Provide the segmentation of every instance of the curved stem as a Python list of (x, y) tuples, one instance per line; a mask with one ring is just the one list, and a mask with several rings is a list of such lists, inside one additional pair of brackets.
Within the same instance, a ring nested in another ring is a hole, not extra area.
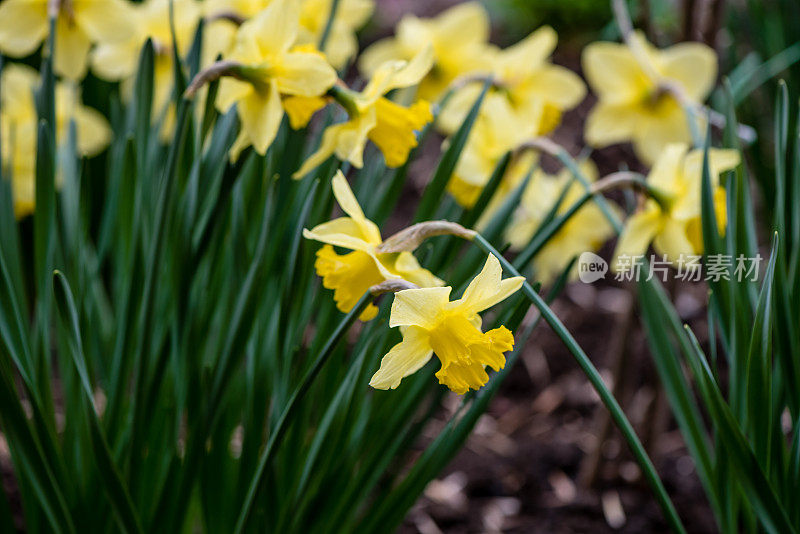
[[(539, 311), (545, 320), (559, 337), (573, 356), (608, 410), (627, 443), (650, 485), (672, 529), (676, 532), (685, 534), (685, 529), (659, 477), (653, 464), (634, 430), (617, 401), (607, 387), (598, 371), (581, 347), (559, 319), (526, 280), (522, 288), (524, 294)], [(472, 241), (484, 251), (495, 256), (507, 272), (515, 276), (522, 276), (494, 247), (478, 233)]]
[(341, 339), (375, 296), (368, 290), (353, 308), (342, 320), (329, 338), (327, 342), (320, 352), (311, 368), (307, 371), (299, 385), (286, 404), (281, 415), (271, 433), (250, 484), (234, 530), (235, 534), (240, 534), (244, 530), (267, 467), (278, 449), (287, 430), (292, 417), (298, 406), (298, 402), (302, 399), (310, 388), (316, 377), (331, 355)]
[[(537, 150), (548, 154), (558, 159), (573, 175), (587, 191), (591, 191), (592, 183), (581, 170), (576, 160), (570, 155), (568, 151), (556, 143), (549, 139), (544, 137), (538, 137), (530, 139), (518, 146), (514, 151), (518, 153), (525, 150)], [(618, 234), (623, 230), (623, 224), (617, 215), (612, 211), (605, 198), (598, 193), (592, 193), (592, 196), (606, 218)]]

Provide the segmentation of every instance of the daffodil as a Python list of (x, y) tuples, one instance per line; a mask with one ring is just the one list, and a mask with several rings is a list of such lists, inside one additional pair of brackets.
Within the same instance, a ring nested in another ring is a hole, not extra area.
[[(347, 216), (338, 218), (304, 231), (304, 237), (326, 243), (317, 253), (316, 270), (323, 279), (324, 288), (333, 289), (338, 309), (344, 312), (350, 311), (364, 293), (372, 286), (394, 278), (401, 278), (422, 287), (440, 286), (443, 282), (421, 266), (411, 252), (389, 253), (377, 253), (376, 248), (383, 243), (379, 229), (375, 224), (366, 218), (341, 171), (332, 180), (333, 193), (339, 205)], [(378, 309), (371, 303), (359, 318), (365, 321), (375, 318)], [(339, 254), (334, 250), (334, 246), (352, 250), (345, 254)]]
[[(136, 4), (132, 14), (132, 19), (135, 24), (136, 31), (127, 39), (99, 43), (92, 52), (91, 62), (93, 71), (100, 77), (109, 81), (124, 81), (123, 92), (128, 98), (133, 92), (133, 83), (141, 50), (148, 38), (151, 40), (155, 54), (154, 69), (154, 85), (153, 108), (154, 117), (160, 117), (166, 110), (173, 88), (173, 39), (170, 27), (169, 0), (147, 0), (140, 4)], [(174, 0), (173, 6), (175, 33), (175, 38), (179, 54), (183, 56), (187, 53), (194, 37), (201, 14), (201, 6), (194, 0)]]
[[(572, 259), (583, 252), (598, 250), (614, 233), (614, 229), (596, 204), (589, 202), (572, 215), (535, 256), (533, 264), (537, 279), (547, 285), (562, 273)], [(584, 195), (585, 187), (575, 179), (568, 169), (564, 168), (555, 177), (539, 170), (535, 173), (523, 193), (520, 204), (514, 214), (511, 222), (506, 231), (506, 239), (511, 245), (512, 250), (520, 250), (524, 249), (563, 194), (556, 216), (561, 216)], [(593, 182), (597, 177), (597, 169), (589, 159), (578, 164), (585, 177)], [(572, 270), (571, 277), (577, 274), (577, 270)]]
[(242, 23), (250, 19), (266, 8), (273, 0), (204, 0), (203, 5), (203, 10), (206, 23), (204, 30), (203, 50), (202, 61), (204, 67), (217, 60), (218, 56), (225, 56), (230, 54), (235, 46), (237, 30)]
[(396, 168), (405, 162), (411, 149), (417, 145), (416, 132), (433, 119), (430, 104), (424, 100), (419, 100), (407, 108), (384, 97), (391, 90), (415, 85), (422, 79), (431, 67), (432, 59), (432, 49), (427, 47), (410, 61), (390, 61), (379, 67), (363, 91), (357, 92), (341, 87), (334, 88), (334, 98), (342, 104), (349, 116), (348, 121), (330, 126), (324, 131), (318, 150), (308, 158), (294, 176), (301, 177), (335, 154), (339, 159), (349, 161), (354, 167), (363, 167), (363, 150), (369, 138), (383, 153), (387, 166)]
[[(494, 101), (491, 107), (496, 109), (502, 106), (509, 109), (501, 115), (516, 117), (516, 124), (523, 124), (534, 129), (535, 135), (545, 135), (558, 126), (563, 112), (573, 108), (584, 99), (587, 90), (580, 78), (568, 69), (551, 63), (549, 59), (557, 43), (557, 34), (551, 27), (543, 26), (516, 44), (504, 49), (491, 48), (487, 55), (486, 68), (481, 71), (492, 79), (494, 85), (485, 98), (485, 104)], [(482, 89), (480, 82), (474, 81), (457, 90), (447, 102), (436, 124), (446, 133), (452, 133), (460, 126)], [(506, 119), (497, 117), (501, 127), (510, 128), (519, 127), (514, 124), (508, 124)], [(491, 118), (496, 116), (492, 113), (485, 113)]]
[[(598, 98), (598, 102), (591, 111), (587, 120), (585, 134), (586, 140), (591, 146), (600, 147), (631, 140), (637, 154), (644, 163), (652, 164), (669, 143), (687, 143), (691, 141), (691, 131), (684, 105), (695, 106), (703, 102), (713, 87), (717, 73), (717, 59), (713, 50), (702, 43), (682, 43), (660, 50), (650, 45), (640, 33), (633, 33), (629, 45), (606, 42), (592, 43), (584, 50), (582, 59), (583, 71)], [(681, 93), (682, 103), (675, 92)]]
[(396, 36), (377, 41), (362, 52), (359, 59), (360, 70), (367, 76), (372, 76), (386, 62), (394, 60), (405, 60), (409, 61), (429, 46), (433, 49), (433, 66), (429, 72), (421, 81), (418, 88), (418, 97), (429, 100), (437, 100), (453, 80), (460, 76), (485, 66), (484, 53), (489, 35), (489, 18), (484, 8), (477, 2), (467, 2), (455, 6), (445, 11), (435, 18), (421, 19), (411, 15), (405, 15), (396, 28)]
[[(669, 144), (654, 165), (648, 177), (648, 184), (658, 192), (659, 198), (646, 200), (642, 208), (628, 219), (616, 246), (615, 257), (627, 256), (632, 258), (644, 254), (651, 243), (659, 254), (666, 255), (668, 261), (675, 262), (682, 256), (703, 254), (701, 217), (702, 149), (689, 150), (685, 144)], [(718, 182), (720, 173), (734, 168), (741, 162), (738, 151), (726, 149), (709, 149), (709, 167), (712, 179), (713, 199), (718, 226), (723, 232), (727, 223), (725, 188)], [(615, 267), (624, 268), (627, 262), (615, 261)]]
[[(220, 55), (228, 55), (234, 47), (237, 28), (243, 22), (249, 20), (271, 4), (273, 0), (208, 0), (203, 4), (207, 22), (203, 56), (205, 65), (210, 64)], [(331, 65), (338, 69), (344, 66), (357, 52), (357, 41), (354, 32), (365, 23), (374, 9), (373, 0), (339, 0), (334, 19), (323, 52)], [(331, 14), (332, 0), (301, 0), (299, 24), (295, 45), (318, 45)]]
[[(374, 0), (339, 0), (336, 11), (323, 51), (329, 62), (338, 69), (344, 66), (358, 51), (358, 43), (354, 32), (364, 25), (371, 15), (374, 8)], [(318, 45), (327, 24), (333, 4), (333, 0), (304, 0), (301, 7), (300, 28), (298, 36), (298, 44), (307, 44)]]
[[(0, 80), (1, 113), (0, 120), (2, 143), (2, 166), (10, 169), (15, 215), (21, 217), (31, 213), (35, 206), (35, 165), (38, 122), (33, 94), (39, 83), (39, 77), (36, 71), (24, 65), (12, 64), (4, 68)], [(81, 104), (79, 96), (72, 84), (59, 82), (55, 87), (56, 140), (59, 145), (67, 139), (70, 122), (75, 122), (77, 148), (80, 154), (89, 157), (97, 154), (107, 146), (111, 137), (110, 127), (99, 112)]]
[(488, 382), (487, 365), (497, 372), (505, 366), (505, 353), (513, 348), (513, 334), (504, 326), (482, 333), (480, 313), (505, 299), (521, 288), (524, 277), (502, 278), (502, 269), (496, 257), (489, 255), (481, 273), (473, 279), (459, 300), (450, 301), (451, 287), (422, 288), (402, 290), (395, 294), (390, 317), (390, 327), (400, 327), (404, 339), (384, 356), (379, 369), (371, 379), (370, 385), (377, 389), (395, 389), (403, 378), (417, 371), (427, 363), (434, 353), (440, 361), (441, 367), (436, 374), (439, 382), (458, 394), (465, 394), (469, 389), (477, 390)]
[(50, 27), (48, 10), (56, 7), (54, 69), (57, 74), (75, 80), (82, 79), (86, 72), (88, 55), (93, 43), (104, 42), (115, 42), (129, 38), (134, 29), (130, 15), (130, 5), (122, 0), (6, 0), (0, 4), (0, 52), (15, 57), (23, 57), (33, 53), (48, 36)]
[(284, 114), (282, 97), (297, 97), (310, 100), (310, 105), (325, 105), (320, 97), (335, 83), (337, 76), (322, 54), (307, 46), (294, 46), (299, 30), (299, 3), (292, 0), (275, 0), (264, 10), (241, 26), (238, 31), (234, 51), (225, 59), (234, 64), (233, 75), (222, 78), (216, 103), (219, 110), (226, 111), (236, 103), (242, 128), (235, 150), (240, 150), (243, 146), (252, 145), (258, 154), (264, 154), (275, 137)]
[[(506, 152), (514, 150), (522, 143), (536, 134), (536, 126), (529, 123), (518, 121), (510, 109), (499, 100), (491, 99), (484, 103), (484, 111), (478, 115), (448, 185), (448, 190), (459, 204), (468, 208), (474, 205), (500, 160)], [(495, 196), (498, 200), (505, 197), (519, 182), (537, 158), (533, 152), (527, 151), (512, 159)]]

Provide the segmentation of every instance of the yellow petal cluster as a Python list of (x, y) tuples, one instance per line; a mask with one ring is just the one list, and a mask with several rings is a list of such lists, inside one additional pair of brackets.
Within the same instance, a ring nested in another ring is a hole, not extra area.
[(329, 126), (323, 133), (320, 146), (304, 163), (294, 176), (300, 178), (335, 154), (340, 160), (347, 161), (357, 168), (363, 167), (363, 153), (367, 140), (371, 140), (383, 153), (387, 166), (396, 167), (405, 162), (411, 149), (417, 146), (416, 132), (432, 119), (430, 104), (424, 100), (420, 100), (408, 107), (401, 106), (383, 97), (391, 90), (416, 85), (431, 68), (433, 56), (431, 47), (427, 47), (410, 61), (388, 61), (378, 68), (364, 89), (359, 92), (344, 88), (337, 88), (338, 99), (348, 112), (349, 120)]
[[(131, 15), (135, 30), (129, 38), (110, 41), (101, 41), (92, 52), (91, 61), (93, 72), (107, 81), (123, 81), (123, 94), (129, 98), (133, 91), (133, 84), (141, 50), (147, 40), (151, 40), (154, 51), (154, 83), (153, 108), (154, 118), (161, 117), (166, 111), (173, 89), (173, 39), (170, 27), (170, 0), (147, 0), (139, 4), (133, 4)], [(181, 57), (187, 54), (192, 42), (202, 13), (200, 4), (194, 0), (173, 0), (173, 8), (176, 46)]]
[[(648, 177), (649, 184), (658, 191), (661, 204), (653, 199), (648, 199), (640, 210), (627, 219), (624, 229), (619, 238), (614, 255), (618, 258), (623, 255), (631, 257), (644, 254), (651, 243), (658, 254), (665, 255), (668, 261), (675, 262), (682, 256), (703, 254), (701, 218), (701, 188), (703, 151), (699, 149), (689, 150), (686, 144), (669, 144), (659, 156)], [(714, 204), (718, 226), (722, 232), (726, 226), (726, 191), (719, 181), (720, 173), (733, 169), (740, 163), (739, 151), (726, 149), (709, 149), (709, 168), (711, 172)], [(622, 268), (628, 262), (614, 261), (615, 267)]]
[(299, 4), (291, 0), (275, 0), (264, 10), (241, 26), (237, 33), (234, 49), (227, 59), (242, 65), (238, 79), (226, 77), (221, 80), (216, 105), (222, 111), (227, 111), (233, 104), (237, 104), (237, 112), (243, 127), (236, 145), (240, 149), (251, 144), (258, 153), (263, 155), (275, 137), (284, 114), (281, 96), (318, 97), (332, 87), (337, 78), (334, 70), (327, 62), (322, 54), (303, 46), (295, 46), (299, 25)]
[[(549, 59), (557, 43), (557, 33), (547, 25), (540, 28), (521, 41), (505, 49), (487, 45), (484, 55), (485, 67), (473, 71), (492, 77), (494, 85), (486, 96), (487, 108), (493, 112), (484, 111), (489, 118), (494, 118), (507, 129), (522, 130), (530, 136), (547, 134), (559, 124), (562, 112), (573, 108), (585, 98), (586, 88), (580, 78), (568, 69), (551, 63)], [(481, 91), (481, 82), (473, 82), (456, 91), (448, 101), (437, 122), (438, 126), (446, 133), (453, 133), (462, 122)], [(501, 114), (494, 110), (506, 108)]]
[[(474, 205), (503, 155), (517, 147), (533, 135), (534, 129), (514, 124), (517, 122), (511, 110), (498, 99), (490, 99), (483, 104), (482, 111), (478, 116), (448, 184), (448, 191), (461, 206), (469, 208)], [(494, 197), (484, 213), (484, 218), (490, 217), (494, 210), (522, 179), (537, 159), (537, 155), (529, 150), (520, 154), (512, 160)]]
[(438, 16), (430, 19), (422, 19), (412, 15), (405, 15), (396, 28), (395, 36), (378, 41), (363, 51), (359, 60), (360, 70), (368, 76), (373, 76), (385, 63), (395, 60), (404, 60), (409, 61), (429, 46), (433, 52), (433, 63), (429, 73), (420, 81), (418, 92), (420, 98), (431, 101), (438, 99), (454, 79), (465, 73), (475, 71), (486, 65), (484, 58), (485, 45), (489, 35), (489, 18), (484, 8), (477, 2), (465, 2), (448, 9)]
[(74, 80), (82, 79), (86, 73), (89, 54), (93, 44), (124, 41), (132, 36), (136, 30), (129, 3), (123, 0), (75, 0), (54, 2), (50, 0), (5, 0), (0, 5), (0, 52), (13, 57), (22, 57), (32, 54), (48, 36), (50, 27), (48, 9), (54, 6), (57, 10), (55, 21), (55, 40), (54, 71), (61, 76)]
[[(32, 213), (35, 207), (35, 171), (37, 136), (37, 116), (34, 99), (34, 92), (39, 86), (39, 75), (33, 68), (13, 63), (4, 68), (0, 77), (0, 137), (2, 141), (2, 168), (10, 170), (15, 215), (19, 218)], [(58, 82), (55, 89), (56, 141), (59, 145), (67, 140), (70, 122), (75, 122), (77, 149), (82, 156), (93, 156), (103, 150), (110, 142), (111, 130), (106, 120), (99, 112), (82, 104), (78, 93), (72, 84)]]
[[(338, 309), (348, 313), (371, 286), (393, 278), (401, 278), (423, 287), (439, 286), (444, 283), (427, 270), (421, 267), (411, 252), (385, 254), (376, 252), (376, 247), (382, 243), (381, 234), (376, 225), (365, 216), (342, 173), (338, 171), (332, 182), (334, 196), (346, 216), (331, 220), (303, 232), (303, 236), (326, 244), (318, 251), (315, 267), (323, 282), (324, 287), (334, 290), (334, 296)], [(378, 309), (371, 303), (359, 318), (365, 321), (375, 318)], [(338, 254), (333, 246), (351, 250), (345, 254)]]
[[(273, 0), (206, 0), (203, 5), (207, 23), (204, 43), (203, 64), (207, 65), (216, 60), (218, 55), (226, 56), (230, 54), (235, 45), (237, 29), (240, 23), (252, 18), (270, 5)], [(336, 14), (323, 51), (331, 65), (338, 69), (344, 66), (357, 52), (358, 44), (354, 32), (365, 24), (374, 9), (374, 0), (340, 0), (336, 8)], [(333, 0), (301, 0), (296, 44), (318, 45), (325, 29), (333, 4)]]
[(630, 37), (630, 45), (607, 42), (589, 44), (583, 52), (582, 63), (584, 74), (598, 98), (598, 102), (589, 114), (585, 129), (585, 140), (595, 148), (631, 140), (639, 159), (652, 165), (669, 143), (687, 143), (691, 141), (691, 132), (686, 112), (674, 91), (679, 91), (686, 100), (685, 104), (694, 105), (703, 103), (713, 87), (717, 73), (717, 60), (714, 51), (702, 43), (682, 43), (660, 50), (652, 46), (638, 31)]
[(442, 365), (436, 375), (439, 382), (458, 394), (463, 394), (471, 389), (477, 390), (488, 382), (487, 366), (497, 371), (505, 366), (505, 353), (513, 348), (514, 338), (505, 326), (482, 333), (480, 312), (493, 306), (519, 290), (525, 279), (521, 277), (502, 279), (502, 269), (497, 259), (490, 254), (480, 274), (473, 279), (460, 299), (450, 301), (451, 287), (424, 288), (403, 290), (395, 294), (390, 317), (390, 327), (400, 327), (404, 339), (384, 356), (379, 369), (371, 379), (370, 386), (379, 389), (392, 389), (398, 387), (402, 379), (420, 369), (435, 354)]
[[(564, 168), (555, 177), (540, 170), (535, 172), (522, 195), (521, 201), (506, 231), (506, 239), (511, 245), (512, 250), (522, 250), (531, 240), (557, 202), (561, 200), (555, 216), (561, 216), (584, 195), (585, 187), (575, 179), (568, 169)], [(561, 229), (555, 233), (534, 258), (533, 263), (536, 278), (544, 284), (548, 284), (561, 274), (573, 258), (586, 251), (596, 251), (610, 238), (614, 235), (614, 230), (604, 214), (594, 202), (588, 202), (568, 219)], [(582, 174), (592, 182), (597, 179), (597, 169), (591, 161), (585, 160), (579, 164)], [(572, 279), (577, 273), (576, 269), (569, 274)], [(612, 206), (613, 211), (620, 211)]]

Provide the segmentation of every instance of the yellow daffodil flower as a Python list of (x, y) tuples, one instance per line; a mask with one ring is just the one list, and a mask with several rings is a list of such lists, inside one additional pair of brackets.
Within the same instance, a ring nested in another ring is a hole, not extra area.
[(487, 366), (497, 371), (505, 366), (505, 352), (513, 349), (513, 334), (504, 326), (482, 333), (480, 312), (493, 306), (519, 290), (525, 280), (522, 276), (502, 280), (502, 270), (498, 259), (490, 254), (481, 273), (474, 278), (460, 299), (450, 302), (451, 287), (409, 289), (397, 292), (391, 309), (390, 327), (400, 327), (404, 339), (384, 356), (379, 369), (371, 379), (370, 385), (377, 389), (395, 389), (403, 379), (423, 367), (435, 353), (442, 366), (436, 374), (439, 382), (458, 394), (463, 394), (472, 389), (477, 390), (488, 382)]
[(130, 15), (130, 4), (121, 0), (6, 0), (0, 4), (0, 52), (15, 57), (24, 57), (34, 52), (49, 34), (48, 6), (57, 6), (54, 66), (55, 73), (75, 81), (83, 78), (86, 72), (88, 55), (93, 43), (104, 42), (115, 42), (127, 39), (133, 34), (134, 29)]
[[(229, 55), (235, 44), (235, 36), (239, 24), (253, 17), (268, 6), (273, 0), (207, 0), (204, 4), (206, 20), (208, 21), (204, 43), (203, 64), (207, 65), (216, 60), (218, 55)], [(338, 4), (335, 17), (323, 51), (329, 63), (337, 69), (344, 66), (357, 52), (358, 44), (354, 33), (369, 19), (374, 7), (373, 0), (341, 0)], [(332, 0), (302, 0), (296, 44), (317, 46), (326, 26), (332, 5)]]
[[(39, 84), (38, 72), (24, 65), (12, 64), (4, 68), (0, 80), (0, 95), (2, 99), (2, 113), (0, 119), (2, 142), (2, 165), (10, 169), (11, 175), (15, 215), (19, 218), (31, 213), (35, 206), (35, 166), (38, 123), (33, 93)], [(75, 121), (78, 151), (82, 155), (91, 157), (103, 150), (110, 142), (111, 130), (103, 116), (95, 110), (81, 104), (79, 96), (72, 85), (59, 82), (55, 88), (56, 140), (59, 145), (67, 139), (70, 122)]]
[[(393, 278), (401, 278), (423, 287), (441, 286), (442, 282), (427, 270), (421, 267), (411, 252), (389, 253), (376, 253), (376, 247), (382, 243), (380, 232), (376, 225), (366, 218), (342, 173), (338, 171), (332, 182), (333, 192), (338, 204), (347, 215), (319, 225), (310, 230), (304, 229), (303, 237), (326, 243), (317, 253), (316, 270), (323, 279), (323, 286), (334, 291), (334, 298), (340, 311), (349, 312), (367, 290), (372, 286)], [(359, 318), (364, 321), (373, 319), (379, 310), (371, 303)], [(353, 251), (343, 255), (335, 252), (333, 245)]]
[[(341, 68), (358, 52), (358, 43), (354, 32), (364, 25), (371, 15), (374, 8), (374, 0), (339, 0), (332, 26), (323, 51), (329, 62), (337, 69)], [(321, 38), (331, 12), (333, 0), (303, 0), (300, 19), (300, 28), (298, 36), (298, 44), (310, 44), (317, 46)]]
[(243, 22), (249, 20), (267, 7), (273, 0), (206, 0), (203, 4), (204, 15), (206, 22), (203, 44), (202, 65), (207, 66), (217, 60), (218, 56), (227, 56), (232, 52), (236, 42), (236, 34), (239, 27)]
[[(703, 151), (699, 149), (689, 151), (686, 144), (669, 144), (654, 165), (648, 177), (648, 182), (658, 193), (662, 204), (651, 198), (645, 201), (644, 206), (628, 219), (616, 246), (615, 257), (625, 256), (632, 257), (644, 254), (651, 242), (658, 254), (666, 255), (668, 261), (675, 262), (682, 256), (703, 254), (703, 245), (701, 219), (701, 188)], [(714, 204), (719, 230), (724, 231), (727, 221), (725, 188), (718, 182), (720, 173), (734, 168), (741, 162), (737, 150), (721, 149), (709, 149), (709, 168), (711, 172)], [(627, 262), (615, 261), (615, 267), (624, 268)]]
[[(597, 251), (614, 233), (614, 229), (596, 204), (589, 202), (577, 211), (534, 257), (533, 264), (537, 279), (544, 284), (548, 284), (561, 274), (573, 258), (587, 251)], [(506, 239), (511, 245), (512, 250), (522, 250), (526, 247), (567, 186), (568, 188), (555, 216), (561, 216), (584, 195), (585, 189), (565, 167), (555, 177), (540, 170), (536, 172), (523, 193), (519, 207), (514, 213), (512, 221), (506, 231)], [(597, 179), (597, 169), (590, 160), (586, 160), (578, 164), (584, 176), (592, 182)], [(571, 279), (578, 273), (574, 268), (570, 275)], [(620, 211), (611, 204), (613, 211)]]
[(281, 96), (298, 97), (325, 104), (320, 98), (335, 82), (338, 76), (322, 54), (307, 46), (293, 46), (297, 38), (299, 23), (299, 4), (292, 0), (275, 0), (263, 11), (242, 25), (237, 32), (237, 40), (233, 51), (226, 59), (238, 64), (237, 79), (229, 76), (221, 79), (216, 104), (221, 111), (226, 111), (236, 102), (242, 129), (234, 153), (250, 143), (258, 153), (263, 155), (274, 139), (284, 114)]
[[(478, 115), (448, 185), (448, 190), (462, 207), (470, 208), (474, 205), (498, 163), (505, 153), (516, 148), (526, 140), (536, 135), (536, 128), (533, 124), (518, 121), (509, 108), (496, 98), (484, 102), (483, 112)], [(494, 198), (503, 198), (518, 184), (537, 157), (533, 152), (528, 151), (513, 159)]]
[(369, 138), (383, 153), (387, 166), (396, 168), (405, 162), (411, 149), (417, 145), (416, 132), (433, 119), (430, 104), (424, 100), (420, 100), (408, 107), (404, 107), (389, 100), (383, 96), (393, 89), (413, 86), (423, 78), (430, 68), (433, 60), (432, 49), (428, 47), (410, 61), (391, 61), (384, 64), (377, 70), (363, 91), (357, 92), (341, 87), (335, 88), (335, 97), (345, 108), (350, 117), (348, 121), (330, 126), (323, 132), (320, 147), (309, 157), (294, 175), (298, 179), (334, 155), (360, 169), (363, 165), (363, 150)]
[(404, 16), (397, 27), (395, 36), (378, 41), (363, 51), (359, 59), (359, 68), (367, 76), (372, 76), (386, 61), (399, 60), (410, 60), (430, 45), (433, 50), (433, 67), (427, 75), (420, 83), (418, 90), (418, 97), (431, 101), (437, 100), (454, 79), (461, 75), (485, 66), (484, 53), (489, 33), (489, 17), (482, 5), (476, 2), (466, 2), (457, 5), (430, 19), (421, 19), (411, 15)]
[[(172, 34), (170, 28), (169, 5), (171, 0), (148, 0), (134, 6), (133, 15), (136, 31), (130, 38), (111, 42), (101, 42), (92, 52), (91, 62), (93, 71), (100, 77), (109, 81), (124, 81), (123, 93), (128, 99), (133, 92), (133, 84), (141, 50), (148, 38), (152, 41), (155, 54), (153, 110), (154, 118), (158, 118), (164, 114), (173, 89), (173, 65)], [(174, 0), (175, 36), (179, 54), (183, 56), (187, 53), (193, 40), (201, 14), (201, 6), (195, 0)]]
[(608, 42), (593, 43), (585, 48), (582, 59), (583, 71), (598, 98), (598, 102), (590, 113), (586, 124), (585, 137), (587, 142), (596, 148), (631, 140), (639, 159), (651, 165), (659, 156), (668, 143), (687, 143), (691, 141), (691, 131), (686, 113), (674, 92), (680, 90), (688, 105), (699, 105), (704, 101), (713, 87), (717, 73), (717, 58), (712, 49), (701, 43), (682, 43), (660, 50), (651, 46), (639, 32), (631, 36), (631, 46)]
[[(516, 123), (533, 126), (536, 135), (545, 135), (558, 126), (563, 112), (573, 108), (582, 101), (586, 93), (585, 85), (578, 76), (566, 68), (550, 63), (549, 58), (557, 44), (557, 34), (551, 27), (540, 28), (518, 43), (505, 49), (492, 48), (487, 54), (487, 69), (481, 72), (491, 76), (495, 85), (486, 96), (484, 105), (494, 100), (493, 108), (505, 107), (509, 109), (503, 115), (517, 118)], [(436, 123), (447, 134), (453, 133), (460, 126), (482, 89), (480, 82), (472, 82), (456, 91), (448, 101)], [(498, 127), (512, 128), (519, 127), (505, 123)], [(490, 118), (495, 115), (487, 113)]]

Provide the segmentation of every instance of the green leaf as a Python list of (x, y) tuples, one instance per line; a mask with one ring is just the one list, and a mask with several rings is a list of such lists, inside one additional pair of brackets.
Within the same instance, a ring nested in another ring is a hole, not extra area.
[(739, 476), (737, 478), (755, 511), (761, 523), (768, 532), (775, 534), (796, 532), (789, 520), (759, 462), (729, 407), (726, 403), (709, 367), (698, 341), (687, 325), (685, 329), (691, 343), (691, 350), (685, 355), (693, 362), (693, 368), (699, 371), (695, 376), (705, 401), (705, 405), (731, 457), (731, 464)]
[[(596, 368), (572, 335), (526, 280), (521, 288), (523, 292), (542, 315), (545, 320), (571, 353), (606, 407), (630, 448), (654, 493), (670, 526), (677, 532), (686, 532), (656, 470), (634, 430), (612, 393), (608, 389)], [(505, 271), (514, 276), (521, 276), (519, 272), (486, 240), (479, 234), (474, 237), (474, 243), (483, 250), (497, 257)]]
[(239, 534), (245, 528), (252, 509), (253, 502), (260, 487), (265, 473), (275, 452), (280, 445), (289, 423), (299, 401), (306, 393), (337, 345), (358, 317), (371, 302), (374, 298), (368, 291), (343, 319), (328, 339), (325, 346), (314, 360), (314, 364), (307, 372), (297, 388), (287, 402), (280, 417), (271, 432), (266, 447), (259, 460), (258, 466), (248, 487), (248, 491), (238, 517), (234, 533)]
[(88, 373), (73, 295), (66, 279), (58, 270), (52, 274), (56, 305), (63, 325), (70, 336), (69, 341), (72, 359), (79, 377), (84, 395), (85, 413), (90, 425), (91, 442), (97, 467), (103, 482), (102, 486), (111, 502), (121, 529), (127, 533), (139, 533), (143, 532), (128, 491), (110, 452), (105, 435), (102, 430), (98, 417)]
[(429, 220), (434, 214), (441, 201), (448, 183), (451, 177), (479, 113), (484, 98), (493, 83), (488, 79), (484, 84), (481, 92), (455, 134), (450, 138), (449, 145), (442, 156), (431, 180), (426, 187), (414, 217), (414, 222)]

